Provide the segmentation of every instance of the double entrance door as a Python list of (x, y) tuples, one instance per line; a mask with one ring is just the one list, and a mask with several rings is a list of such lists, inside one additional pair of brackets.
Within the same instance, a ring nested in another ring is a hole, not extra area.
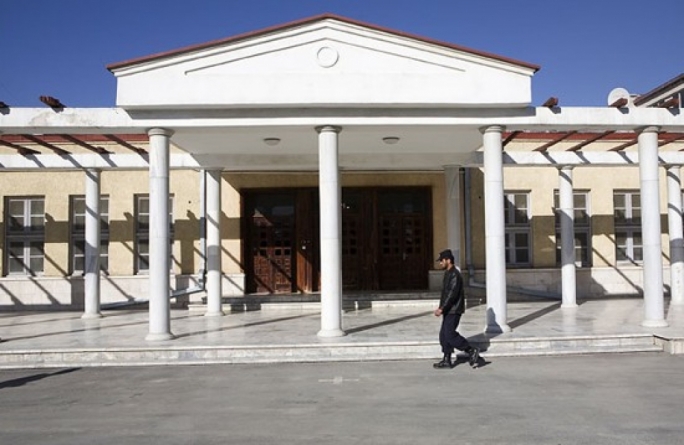
[[(431, 196), (429, 188), (345, 188), (342, 192), (342, 269), (344, 290), (406, 290), (427, 288), (431, 254)], [(272, 293), (315, 292), (320, 289), (319, 201), (317, 189), (281, 189), (277, 190), (243, 190), (244, 203), (246, 284), (248, 293)]]

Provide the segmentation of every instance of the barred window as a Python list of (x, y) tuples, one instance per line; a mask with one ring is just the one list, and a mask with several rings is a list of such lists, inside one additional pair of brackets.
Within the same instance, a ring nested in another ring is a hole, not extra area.
[[(135, 195), (135, 229), (136, 239), (135, 243), (136, 273), (146, 273), (149, 269), (149, 265), (150, 213), (150, 206), (149, 195)], [(169, 243), (173, 244), (174, 235), (173, 212), (173, 196), (169, 196), (169, 210), (170, 232)], [(169, 261), (169, 267), (171, 267), (171, 261)]]
[[(573, 196), (574, 232), (576, 265), (579, 267), (591, 267), (591, 230), (589, 204), (589, 193), (586, 191), (574, 191)], [(556, 189), (554, 192), (554, 206), (556, 241), (556, 264), (561, 265), (561, 246), (559, 198), (559, 193)]]
[(614, 212), (616, 259), (619, 262), (628, 262), (637, 264), (643, 261), (643, 245), (641, 227), (641, 210), (640, 195), (638, 191), (615, 191), (613, 196)]
[[(70, 211), (71, 244), (70, 247), (71, 267), (72, 273), (83, 273), (85, 270), (85, 231), (86, 207), (85, 196), (71, 196)], [(108, 269), (109, 223), (109, 196), (102, 196), (100, 202), (100, 267), (105, 273)]]
[(522, 266), (531, 264), (531, 236), (529, 192), (504, 192), (504, 199), (505, 244), (506, 256), (506, 261), (508, 266)]
[(5, 218), (6, 223), (5, 240), (6, 244), (5, 255), (5, 274), (16, 274), (35, 275), (43, 273), (45, 257), (44, 253), (45, 231), (45, 202), (44, 197), (6, 197), (5, 202)]

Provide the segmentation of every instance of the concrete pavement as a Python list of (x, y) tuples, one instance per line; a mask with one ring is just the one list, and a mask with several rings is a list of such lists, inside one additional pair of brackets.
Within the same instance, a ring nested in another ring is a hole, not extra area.
[(682, 418), (684, 356), (648, 353), (550, 357), (487, 357), (487, 365), (475, 371), (462, 364), (451, 370), (433, 370), (430, 360), (338, 363), (261, 364), (165, 367), (70, 368), (21, 370), (0, 370), (0, 443), (13, 445), (158, 444), (174, 445), (255, 444), (353, 444), (430, 445), (450, 443), (487, 445), (572, 444), (611, 445), (680, 444), (684, 433)]

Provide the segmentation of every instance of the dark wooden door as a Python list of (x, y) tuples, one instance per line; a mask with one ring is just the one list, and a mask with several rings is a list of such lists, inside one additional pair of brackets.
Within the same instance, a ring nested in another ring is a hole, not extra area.
[(296, 264), (294, 260), (295, 232), (295, 202), (294, 195), (290, 193), (285, 193), (269, 194), (252, 194), (247, 197), (246, 213), (247, 217), (247, 247), (248, 275), (248, 292), (267, 293), (292, 292), (295, 285), (294, 276)]
[(424, 216), (384, 215), (380, 217), (380, 247), (379, 251), (380, 273), (380, 288), (384, 290), (415, 289), (423, 289), (427, 287), (427, 281), (425, 227), (425, 220)]
[(245, 222), (246, 242), (245, 247), (246, 283), (247, 293), (272, 293), (315, 292), (319, 287), (320, 274), (319, 259), (317, 194), (312, 189), (293, 189), (286, 191), (245, 191)]
[(397, 290), (426, 289), (428, 284), (429, 254), (429, 194), (427, 190), (419, 189), (409, 189), (401, 191), (379, 191), (377, 200), (379, 231), (379, 244), (378, 253), (380, 289), (387, 290)]
[(379, 289), (379, 283), (377, 275), (377, 260), (376, 255), (377, 233), (374, 213), (375, 201), (372, 189), (356, 189), (343, 189), (342, 198), (342, 235), (341, 239), (342, 249), (343, 289), (348, 290), (372, 290)]
[(317, 191), (310, 189), (304, 189), (296, 191), (296, 266), (297, 272), (296, 287), (299, 292), (317, 292), (320, 288), (320, 270), (319, 259), (320, 255), (319, 242), (319, 204)]
[(342, 243), (343, 281), (345, 290), (375, 290), (426, 289), (429, 266), (430, 220), (430, 194), (427, 188), (358, 188), (343, 190)]

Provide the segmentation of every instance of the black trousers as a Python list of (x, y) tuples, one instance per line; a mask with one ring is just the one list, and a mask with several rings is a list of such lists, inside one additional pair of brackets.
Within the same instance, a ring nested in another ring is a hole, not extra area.
[(470, 345), (466, 339), (457, 332), (457, 330), (460, 320), (462, 314), (445, 314), (442, 319), (442, 323), (439, 335), (439, 339), (442, 351), (445, 355), (449, 355), (453, 353), (454, 349), (461, 351), (468, 349)]

